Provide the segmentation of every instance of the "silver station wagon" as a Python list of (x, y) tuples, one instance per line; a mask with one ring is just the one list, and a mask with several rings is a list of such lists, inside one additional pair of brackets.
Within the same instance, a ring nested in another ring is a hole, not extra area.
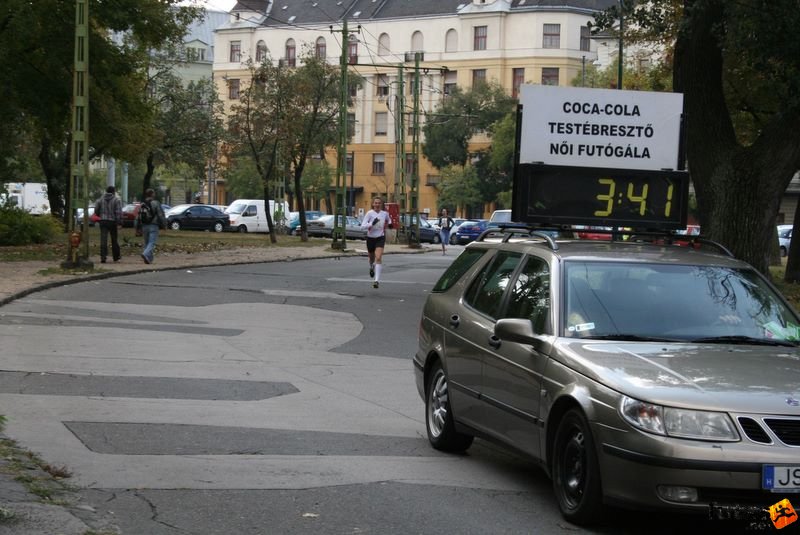
[(467, 247), (439, 279), (428, 299), (421, 318), (419, 348), (414, 360), (417, 387), (425, 403), (427, 434), (434, 449), (464, 452), (476, 436), (496, 441), (538, 461), (550, 477), (561, 512), (568, 521), (584, 525), (602, 518), (604, 504), (708, 513), (710, 504), (759, 504), (767, 507), (800, 487), (800, 320), (781, 295), (755, 269), (718, 249), (620, 242), (555, 241), (532, 233), (524, 238), (481, 239)]

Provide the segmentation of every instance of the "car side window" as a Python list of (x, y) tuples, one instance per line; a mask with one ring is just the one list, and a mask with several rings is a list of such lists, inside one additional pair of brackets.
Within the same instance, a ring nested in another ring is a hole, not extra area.
[(468, 249), (463, 252), (455, 259), (433, 287), (432, 292), (442, 292), (446, 291), (452, 287), (487, 251), (483, 249), (472, 248), (474, 249)]
[(496, 318), (498, 314), (504, 293), (509, 284), (511, 278), (520, 261), (522, 255), (518, 253), (500, 251), (495, 257), (481, 272), (472, 283), (465, 296), (465, 300), (470, 306), (492, 318)]
[(543, 259), (536, 257), (529, 257), (511, 288), (507, 308), (504, 317), (530, 319), (535, 333), (548, 334), (551, 328), (549, 323), (550, 313), (550, 277), (549, 266)]

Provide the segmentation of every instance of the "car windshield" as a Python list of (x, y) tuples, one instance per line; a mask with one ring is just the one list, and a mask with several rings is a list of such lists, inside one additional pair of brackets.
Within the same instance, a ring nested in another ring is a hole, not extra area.
[(565, 263), (564, 336), (596, 339), (685, 341), (733, 343), (795, 343), (800, 341), (800, 321), (763, 279), (753, 270), (719, 266), (673, 265), (633, 263), (569, 261)]
[(240, 214), (244, 212), (248, 205), (248, 202), (242, 202), (236, 201), (229, 206), (225, 211), (225, 213), (232, 214)]

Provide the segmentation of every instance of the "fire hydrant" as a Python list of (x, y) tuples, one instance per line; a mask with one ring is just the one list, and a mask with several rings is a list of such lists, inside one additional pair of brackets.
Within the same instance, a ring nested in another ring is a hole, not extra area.
[(72, 260), (73, 264), (77, 265), (78, 248), (81, 242), (82, 237), (80, 232), (74, 231), (70, 235), (69, 239), (72, 250)]

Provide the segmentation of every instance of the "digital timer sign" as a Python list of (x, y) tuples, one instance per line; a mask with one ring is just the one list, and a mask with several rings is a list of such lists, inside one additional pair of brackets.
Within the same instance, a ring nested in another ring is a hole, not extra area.
[(580, 224), (585, 225), (626, 227), (667, 230), (685, 228), (687, 222), (689, 173), (681, 171), (656, 171), (621, 169), (588, 168), (529, 164), (519, 164), (514, 179), (514, 200), (512, 217), (514, 221), (550, 225)]

